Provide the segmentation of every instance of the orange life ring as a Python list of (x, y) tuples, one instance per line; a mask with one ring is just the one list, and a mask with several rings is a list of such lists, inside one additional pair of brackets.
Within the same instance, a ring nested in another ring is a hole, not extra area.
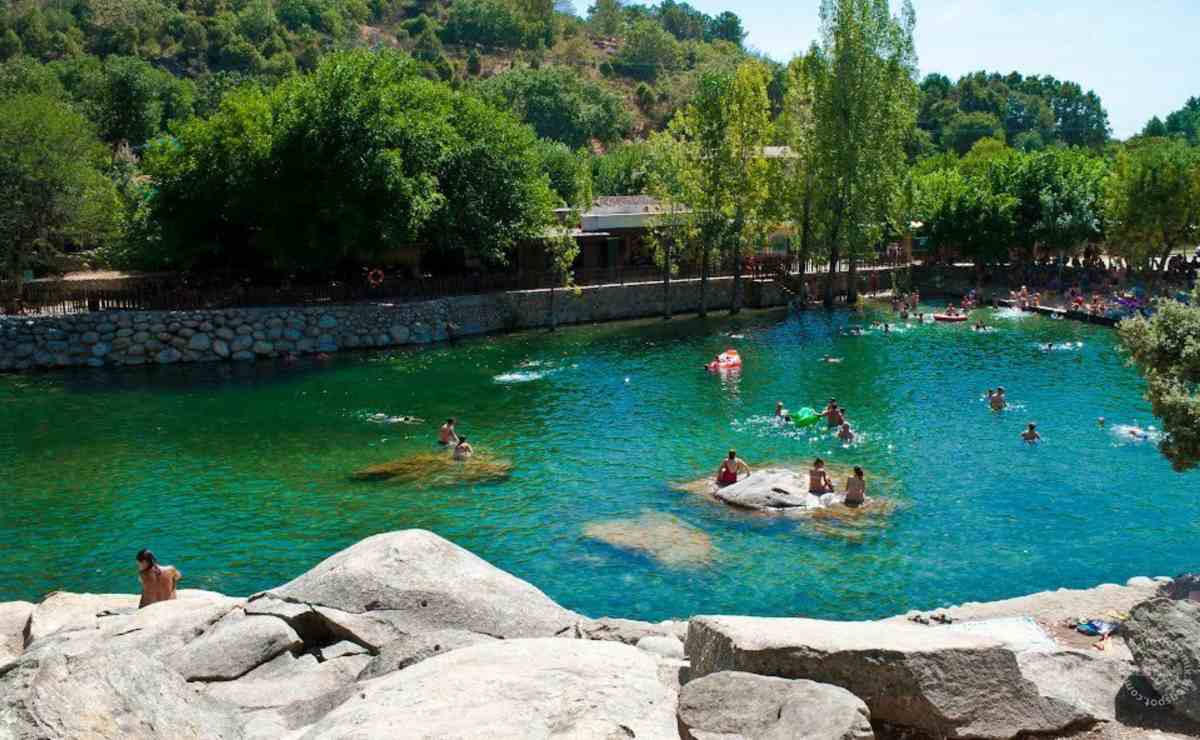
[(379, 287), (384, 282), (385, 276), (384, 272), (380, 269), (377, 268), (370, 271), (367, 276), (369, 284), (373, 287)]

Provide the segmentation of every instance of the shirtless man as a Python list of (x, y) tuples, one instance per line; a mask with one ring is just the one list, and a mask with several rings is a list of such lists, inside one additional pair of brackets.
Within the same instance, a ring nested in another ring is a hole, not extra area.
[(833, 483), (824, 467), (826, 463), (820, 458), (816, 458), (809, 472), (809, 492), (818, 495), (835, 491)]
[(775, 408), (775, 417), (779, 418), (784, 417), (785, 413), (784, 405), (782, 401), (778, 401)]
[(172, 565), (161, 566), (152, 552), (146, 549), (142, 549), (137, 553), (136, 558), (142, 589), (141, 599), (139, 603), (139, 609), (158, 602), (176, 599), (176, 585), (182, 577), (181, 572)]
[(459, 460), (461, 461), (469, 459), (473, 454), (473, 449), (465, 436), (458, 439), (452, 454), (454, 460)]
[(748, 477), (752, 472), (745, 462), (737, 457), (736, 450), (729, 450), (727, 458), (723, 460), (717, 472), (717, 485), (721, 487), (731, 485), (738, 482), (738, 473), (743, 470)]
[(1024, 442), (1028, 444), (1033, 444), (1038, 442), (1041, 440), (1040, 436), (1036, 430), (1036, 424), (1030, 422), (1026, 431), (1021, 435)]
[(840, 440), (848, 443), (853, 442), (856, 436), (848, 423), (843, 423), (837, 435)]
[(846, 492), (844, 503), (847, 507), (856, 508), (862, 506), (866, 500), (866, 488), (864, 471), (861, 467), (855, 466), (853, 470), (853, 475), (846, 480)]
[(456, 418), (448, 418), (443, 426), (439, 430), (439, 436), (438, 443), (443, 446), (457, 445), (459, 440), (455, 430)]
[(1007, 404), (1005, 396), (1005, 389), (1002, 387), (998, 387), (994, 393), (990, 395), (989, 400), (990, 407), (994, 411), (1002, 411), (1006, 408)]
[(844, 422), (844, 416), (837, 404), (836, 400), (831, 398), (826, 408), (820, 415), (826, 418), (828, 427), (833, 428), (840, 427)]

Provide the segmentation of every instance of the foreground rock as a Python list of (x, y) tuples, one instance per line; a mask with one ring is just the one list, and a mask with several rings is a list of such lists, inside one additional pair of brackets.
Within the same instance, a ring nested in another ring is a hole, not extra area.
[(868, 740), (875, 738), (870, 723), (870, 713), (863, 701), (844, 689), (807, 680), (790, 680), (736, 672), (717, 672), (687, 684), (680, 693), (677, 713), (680, 737), (689, 740)]
[(302, 649), (304, 645), (298, 634), (285, 621), (265, 616), (248, 616), (239, 608), (226, 615), (207, 632), (168, 656), (168, 663), (188, 680), (211, 681), (230, 681), (238, 678), (284, 653)]
[(1009, 738), (1019, 734), (1059, 732), (1076, 725), (1097, 720), (1085, 708), (1046, 694), (1022, 675), (1014, 653), (997, 642), (980, 637), (900, 623), (859, 623), (737, 617), (698, 617), (690, 622), (687, 644), (694, 679), (721, 671), (739, 671), (832, 684), (846, 689), (866, 702), (874, 719), (918, 729), (942, 737)]
[(496, 639), (487, 635), (463, 630), (440, 630), (430, 633), (405, 637), (384, 647), (377, 656), (369, 660), (358, 676), (358, 680), (367, 680), (408, 668), (434, 656), (484, 642), (490, 642)]
[(81, 657), (56, 656), (23, 658), (0, 678), (0, 736), (7, 738), (99, 738), (115, 740), (153, 738), (234, 740), (243, 736), (232, 710), (198, 694), (176, 673), (160, 661), (136, 651), (91, 653)]
[[(378, 648), (403, 636), (444, 629), (467, 630), (505, 638), (552, 636), (573, 626), (582, 617), (559, 606), (538, 589), (426, 530), (411, 530), (373, 536), (325, 560), (304, 575), (266, 594), (282, 602), (309, 605), (345, 638)], [(375, 638), (363, 637), (362, 631), (371, 631)]]
[(1135, 606), (1121, 629), (1139, 669), (1162, 699), (1166, 700), (1174, 710), (1196, 721), (1200, 721), (1200, 603), (1166, 598), (1156, 598)]
[(23, 652), (25, 641), (25, 628), (34, 609), (34, 605), (28, 602), (18, 601), (19, 602), (0, 603), (0, 666), (15, 658)]
[(1172, 580), (1161, 585), (1158, 595), (1177, 600), (1190, 600), (1200, 602), (1200, 574), (1194, 573), (1186, 573), (1178, 576)]
[(655, 661), (635, 648), (611, 642), (550, 639), (517, 639), (479, 644), (436, 656), (404, 670), (365, 683), (341, 705), (300, 735), (304, 738), (351, 737), (395, 737), (401, 728), (410, 728), (421, 737), (438, 738), (523, 737), (636, 738), (640, 740), (675, 739), (674, 696), (657, 678)]

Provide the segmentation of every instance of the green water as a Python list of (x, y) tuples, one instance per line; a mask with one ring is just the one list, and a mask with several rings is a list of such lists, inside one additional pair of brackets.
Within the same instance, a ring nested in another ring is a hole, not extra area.
[[(845, 313), (812, 312), (798, 317), (780, 313), (614, 325), (482, 339), (420, 350), (342, 355), (326, 363), (189, 366), (0, 377), (0, 542), (0, 600), (35, 598), (52, 589), (129, 592), (137, 588), (132, 554), (146, 546), (184, 570), (186, 586), (244, 594), (289, 580), (337, 550), (374, 533), (412, 527), (429, 528), (538, 586), (565, 606), (590, 614), (653, 619), (716, 612), (862, 618), (1067, 586), (1085, 586), (1194, 568), (1200, 549), (1200, 476), (1174, 474), (1152, 445), (1122, 437), (1116, 424), (1154, 425), (1136, 372), (1125, 366), (1109, 329), (1034, 317), (985, 316), (998, 329), (979, 335), (962, 326), (914, 326), (887, 335), (841, 336), (838, 330), (861, 321)], [(873, 513), (853, 526), (755, 517), (724, 508), (669, 485), (711, 474), (730, 445), (753, 466), (769, 461), (803, 464), (814, 456), (866, 467), (872, 494), (897, 503), (891, 514)], [(511, 479), (498, 483), (434, 488), (350, 480), (357, 469), (432, 449), (437, 421), (451, 414), (474, 445), (516, 464)], [(699, 558), (628, 551), (585, 536), (589, 524), (640, 517), (645, 511), (665, 515), (708, 538)], [(847, 449), (828, 436), (782, 430), (769, 419), (776, 399), (794, 408), (820, 405), (832, 395), (844, 405), (863, 438)], [(699, 366), (727, 346), (739, 347), (747, 363), (740, 376), (719, 377)], [(1015, 410), (991, 414), (982, 392), (1004, 384)], [(1031, 449), (1017, 437), (1026, 421), (1037, 421), (1045, 442)], [(425, 425), (378, 424), (375, 414), (423, 416)], [(815, 361), (827, 352), (845, 358), (840, 365)]]

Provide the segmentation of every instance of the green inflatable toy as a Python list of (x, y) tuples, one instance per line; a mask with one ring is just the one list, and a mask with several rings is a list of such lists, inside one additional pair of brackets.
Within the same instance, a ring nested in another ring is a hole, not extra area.
[(793, 414), (791, 418), (794, 424), (799, 427), (808, 427), (813, 425), (820, 421), (822, 417), (817, 411), (809, 407), (803, 407)]

